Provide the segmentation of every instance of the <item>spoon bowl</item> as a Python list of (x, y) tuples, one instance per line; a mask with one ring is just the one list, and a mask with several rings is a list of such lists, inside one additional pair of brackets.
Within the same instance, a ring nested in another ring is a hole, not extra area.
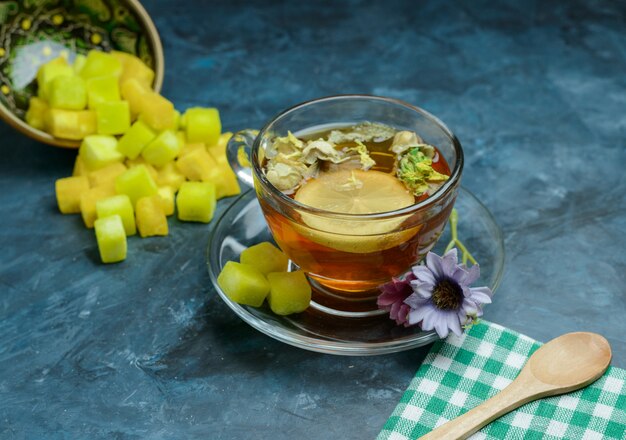
[(557, 387), (565, 392), (585, 386), (597, 380), (608, 367), (611, 359), (611, 351), (608, 341), (603, 337), (595, 333), (576, 332), (562, 335), (539, 348), (528, 361), (526, 368), (530, 368), (534, 378), (544, 383)]

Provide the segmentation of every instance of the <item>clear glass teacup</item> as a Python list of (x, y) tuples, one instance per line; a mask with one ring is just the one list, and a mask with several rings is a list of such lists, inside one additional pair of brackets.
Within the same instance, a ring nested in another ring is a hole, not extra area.
[[(395, 99), (364, 95), (340, 95), (305, 102), (284, 111), (268, 122), (259, 132), (244, 130), (234, 135), (228, 146), (228, 157), (240, 180), (254, 189), (270, 230), (276, 242), (296, 266), (306, 272), (314, 288), (314, 299), (325, 306), (334, 307), (337, 301), (355, 303), (371, 302), (377, 295), (378, 286), (404, 273), (423, 258), (433, 247), (442, 233), (453, 207), (460, 181), (463, 165), (463, 153), (460, 143), (454, 134), (436, 117), (419, 108)], [(300, 203), (271, 184), (263, 170), (266, 149), (277, 136), (286, 136), (289, 131), (297, 136), (358, 124), (366, 121), (384, 124), (398, 129), (416, 132), (427, 143), (436, 147), (449, 166), (451, 176), (436, 192), (426, 199), (399, 210), (369, 214), (345, 214), (321, 210)], [(248, 167), (242, 165), (242, 152), (246, 152), (250, 162)]]

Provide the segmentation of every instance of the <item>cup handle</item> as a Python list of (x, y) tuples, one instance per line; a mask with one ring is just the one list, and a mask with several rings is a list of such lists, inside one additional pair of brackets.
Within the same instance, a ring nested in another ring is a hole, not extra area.
[(252, 144), (258, 134), (258, 130), (246, 129), (233, 134), (227, 145), (226, 151), (228, 162), (240, 181), (245, 185), (251, 188), (254, 186), (250, 161)]

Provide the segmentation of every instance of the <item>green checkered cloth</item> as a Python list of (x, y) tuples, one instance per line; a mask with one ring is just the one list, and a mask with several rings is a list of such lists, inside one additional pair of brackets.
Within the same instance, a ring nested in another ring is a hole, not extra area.
[[(435, 343), (394, 411), (378, 436), (378, 440), (397, 440), (416, 439), (444, 423), (462, 414), (491, 397), (504, 388), (517, 376), (527, 359), (541, 344), (525, 336), (493, 323), (483, 321), (474, 326), (461, 337), (451, 336), (445, 340)], [(584, 389), (564, 395), (541, 399), (527, 404), (489, 424), (472, 436), (471, 439), (542, 439), (546, 440), (565, 439), (571, 440), (626, 439), (626, 370), (612, 367), (597, 381)]]

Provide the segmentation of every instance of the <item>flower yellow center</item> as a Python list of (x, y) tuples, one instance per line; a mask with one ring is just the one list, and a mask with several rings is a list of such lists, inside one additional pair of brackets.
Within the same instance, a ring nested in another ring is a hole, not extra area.
[(433, 291), (432, 298), (434, 305), (441, 310), (454, 310), (459, 308), (463, 299), (463, 292), (459, 284), (452, 280), (448, 279), (444, 279), (435, 286)]

